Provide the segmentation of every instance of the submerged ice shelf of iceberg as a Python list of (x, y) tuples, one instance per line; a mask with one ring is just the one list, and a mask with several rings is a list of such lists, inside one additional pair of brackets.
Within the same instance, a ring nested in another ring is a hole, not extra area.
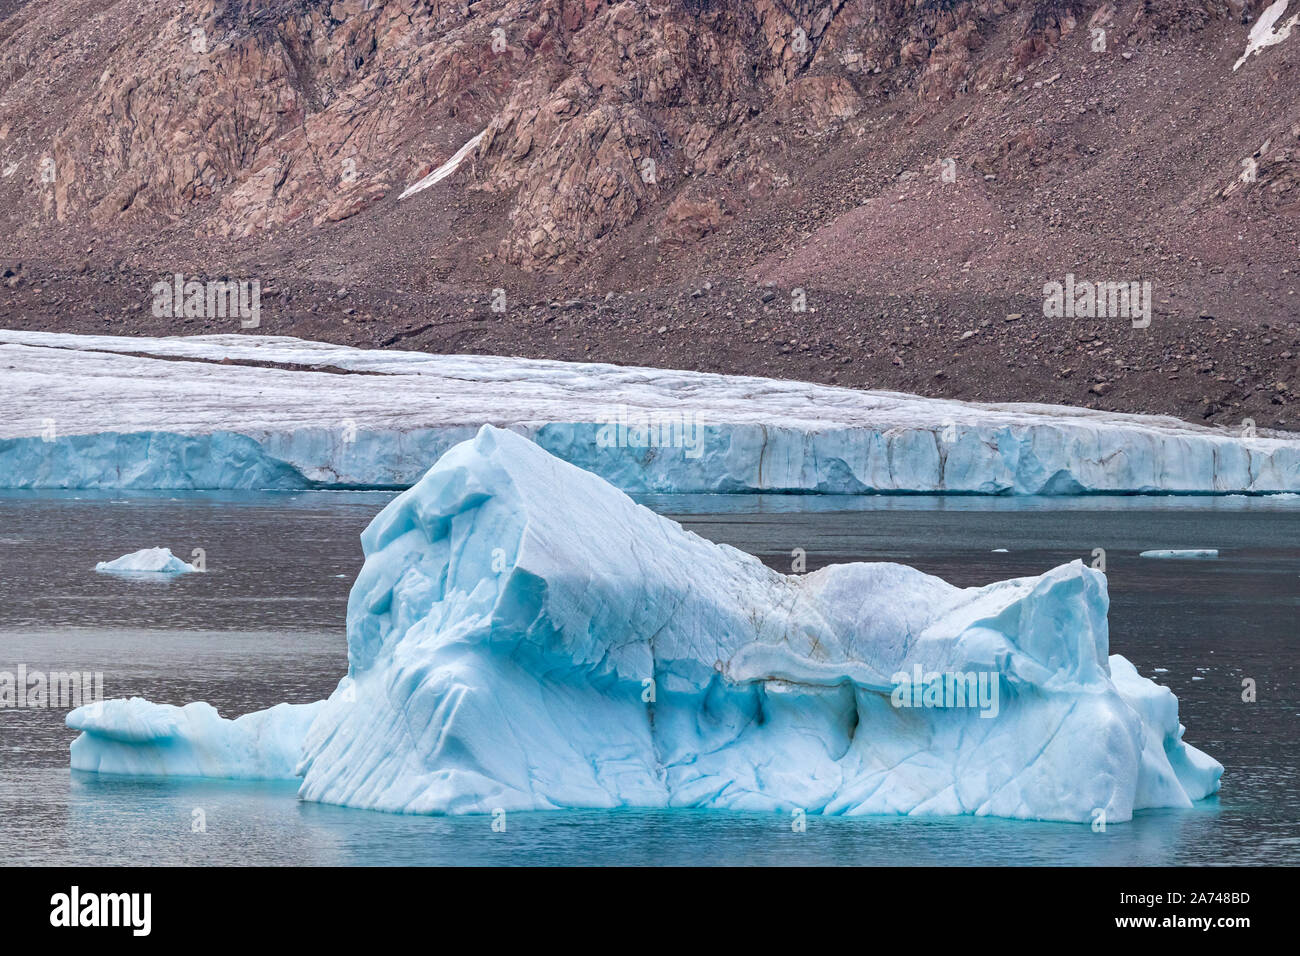
[(851, 814), (980, 815), (1090, 823), (1098, 810), (1117, 823), (1143, 808), (1184, 807), (1217, 790), (1222, 766), (1183, 741), (1176, 697), (1109, 652), (1106, 576), (1075, 561), (1042, 575), (965, 589), (891, 562), (834, 565), (806, 575), (782, 575), (733, 547), (711, 543), (637, 504), (601, 478), (565, 463), (514, 432), (488, 427), (446, 453), (416, 485), (390, 502), (361, 536), (366, 561), (351, 591), (347, 615), (349, 670), (326, 702), (280, 706), (230, 721), (202, 702), (181, 708), (134, 699), (93, 704), (70, 713), (73, 768), (108, 773), (302, 778), (298, 794), (309, 801), (398, 812), (451, 814), (563, 808), (670, 807)]
[(1092, 493), (1271, 493), (1300, 490), (1300, 440), (1278, 433), (1257, 435), (1192, 425), (1172, 419), (1033, 404), (978, 404), (760, 378), (580, 363), (360, 349), (254, 334), (156, 338), (0, 331), (0, 488), (287, 489), (318, 487), (409, 487), (445, 451), (487, 422), (523, 433), (556, 456), (599, 475), (628, 492), (688, 493), (735, 492), (1069, 494)]

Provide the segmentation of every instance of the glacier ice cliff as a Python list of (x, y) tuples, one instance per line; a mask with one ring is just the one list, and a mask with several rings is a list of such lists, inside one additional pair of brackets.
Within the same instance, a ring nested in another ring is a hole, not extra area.
[[(366, 560), (350, 594), (347, 616), (349, 670), (328, 700), (303, 708), (280, 707), (229, 722), (202, 703), (178, 708), (132, 699), (73, 711), (72, 767), (107, 772), (301, 777), (300, 797), (311, 801), (408, 813), (469, 813), (560, 808), (683, 807), (845, 814), (977, 815), (1087, 822), (1100, 810), (1114, 823), (1148, 807), (1185, 807), (1216, 790), (1223, 767), (1183, 741), (1176, 697), (1109, 652), (1105, 575), (1075, 562), (1037, 576), (966, 589), (892, 562), (836, 565), (805, 575), (782, 575), (734, 548), (709, 542), (641, 506), (599, 477), (567, 464), (516, 433), (484, 425), (475, 438), (451, 448), (417, 484), (393, 500), (361, 535)], [(963, 693), (977, 685), (997, 699)]]
[(1045, 494), (1124, 493), (1271, 493), (1300, 491), (1300, 440), (1277, 433), (1199, 427), (1170, 418), (1031, 404), (978, 404), (760, 378), (512, 358), (359, 349), (274, 336), (226, 335), (166, 338), (88, 336), (0, 330), (0, 488), (291, 489), (318, 487), (409, 487), (445, 451), (489, 423), (521, 432), (555, 455), (633, 493), (744, 493), (748, 492)]
[(139, 550), (110, 561), (97, 562), (93, 570), (103, 573), (136, 574), (146, 573), (159, 574), (178, 574), (196, 572), (200, 570), (172, 554), (169, 548), (161, 547), (153, 547)]

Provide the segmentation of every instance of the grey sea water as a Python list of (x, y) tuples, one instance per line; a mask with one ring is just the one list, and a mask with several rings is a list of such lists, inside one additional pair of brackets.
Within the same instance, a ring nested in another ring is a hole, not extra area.
[[(1177, 694), (1188, 740), (1225, 764), (1223, 792), (1188, 811), (1147, 811), (1100, 834), (1085, 826), (980, 819), (808, 818), (807, 832), (795, 833), (784, 815), (667, 811), (512, 813), (505, 833), (493, 832), (490, 819), (399, 816), (301, 803), (292, 784), (110, 778), (68, 770), (69, 732), (61, 709), (0, 709), (0, 863), (111, 864), (1235, 864), (1300, 862), (1300, 502), (1295, 499), (1198, 498), (754, 497), (670, 496), (644, 500), (707, 538), (741, 547), (786, 572), (801, 551), (808, 570), (846, 559), (903, 561), (964, 586), (1035, 573), (1104, 548), (1111, 596), (1111, 647)], [(358, 534), (391, 496), (384, 493), (170, 494), (0, 493), (0, 669), (103, 671), (106, 694), (177, 703), (206, 699), (229, 717), (287, 700), (304, 703), (327, 695), (346, 667), (344, 613), (349, 586), (361, 563)], [(95, 574), (94, 563), (158, 544), (186, 559), (201, 548), (209, 573), (154, 581)], [(1218, 561), (1140, 560), (1137, 552), (1161, 548), (1219, 548)], [(1255, 680), (1258, 701), (1242, 702), (1244, 678)]]

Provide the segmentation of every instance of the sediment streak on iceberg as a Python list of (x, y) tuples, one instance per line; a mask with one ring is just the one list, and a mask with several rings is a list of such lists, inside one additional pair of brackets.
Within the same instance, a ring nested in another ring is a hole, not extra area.
[[(300, 729), (300, 796), (312, 801), (411, 813), (463, 813), (579, 807), (689, 807), (861, 814), (970, 814), (1088, 822), (1099, 809), (1114, 823), (1145, 807), (1184, 807), (1217, 789), (1222, 766), (1182, 741), (1175, 697), (1108, 652), (1106, 578), (1077, 562), (1034, 577), (963, 590), (906, 566), (887, 563), (838, 564), (804, 576), (784, 576), (734, 548), (710, 543), (636, 503), (598, 477), (570, 466), (515, 433), (485, 426), (474, 440), (454, 447), (413, 487), (384, 508), (362, 535), (366, 562), (351, 592), (348, 611), (349, 673), (305, 728), (268, 716), (262, 733), (282, 742)], [(205, 712), (183, 725), (170, 710), (136, 700), (109, 703), (93, 725), (77, 710), (68, 722), (88, 731), (72, 745), (77, 769), (193, 773), (192, 758), (171, 767), (153, 740), (178, 741), (178, 753), (222, 751), (224, 775), (253, 775), (238, 757), (240, 736)], [(999, 697), (995, 716), (970, 707), (897, 707), (892, 699), (896, 676), (920, 672), (996, 674)], [(132, 760), (136, 738), (149, 759)]]
[[(1190, 425), (1173, 419), (1031, 404), (977, 404), (759, 378), (552, 361), (357, 349), (272, 336), (229, 335), (149, 339), (0, 330), (0, 487), (286, 489), (318, 486), (407, 487), (419, 479), (438, 456), (486, 423), (511, 427), (562, 458), (633, 493), (813, 492), (835, 494), (910, 492), (1006, 494), (1300, 492), (1300, 440)], [(699, 431), (697, 448), (638, 446), (642, 433), (624, 428), (615, 447), (603, 441), (615, 417), (622, 422), (679, 422)]]

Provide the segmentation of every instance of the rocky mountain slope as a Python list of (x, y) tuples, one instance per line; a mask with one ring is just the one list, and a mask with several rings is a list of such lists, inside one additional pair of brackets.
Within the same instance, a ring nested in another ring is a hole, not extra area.
[[(186, 0), (165, 6), (144, 0), (11, 0), (0, 8), (0, 249), (7, 264), (0, 318), (8, 327), (170, 333), (229, 330), (225, 319), (160, 320), (149, 314), (150, 288), (163, 274), (258, 279), (267, 290), (264, 329), (346, 342), (622, 361), (791, 376), (975, 398), (1053, 400), (1230, 422), (1249, 414), (1286, 427), (1300, 348), (1300, 29), (1300, 0), (1126, 0), (1122, 2), (894, 0)], [(1133, 329), (1125, 318), (1044, 318), (1043, 285), (1067, 278), (1152, 283), (1152, 325)], [(476, 146), (439, 182), (399, 198), (481, 133)]]

